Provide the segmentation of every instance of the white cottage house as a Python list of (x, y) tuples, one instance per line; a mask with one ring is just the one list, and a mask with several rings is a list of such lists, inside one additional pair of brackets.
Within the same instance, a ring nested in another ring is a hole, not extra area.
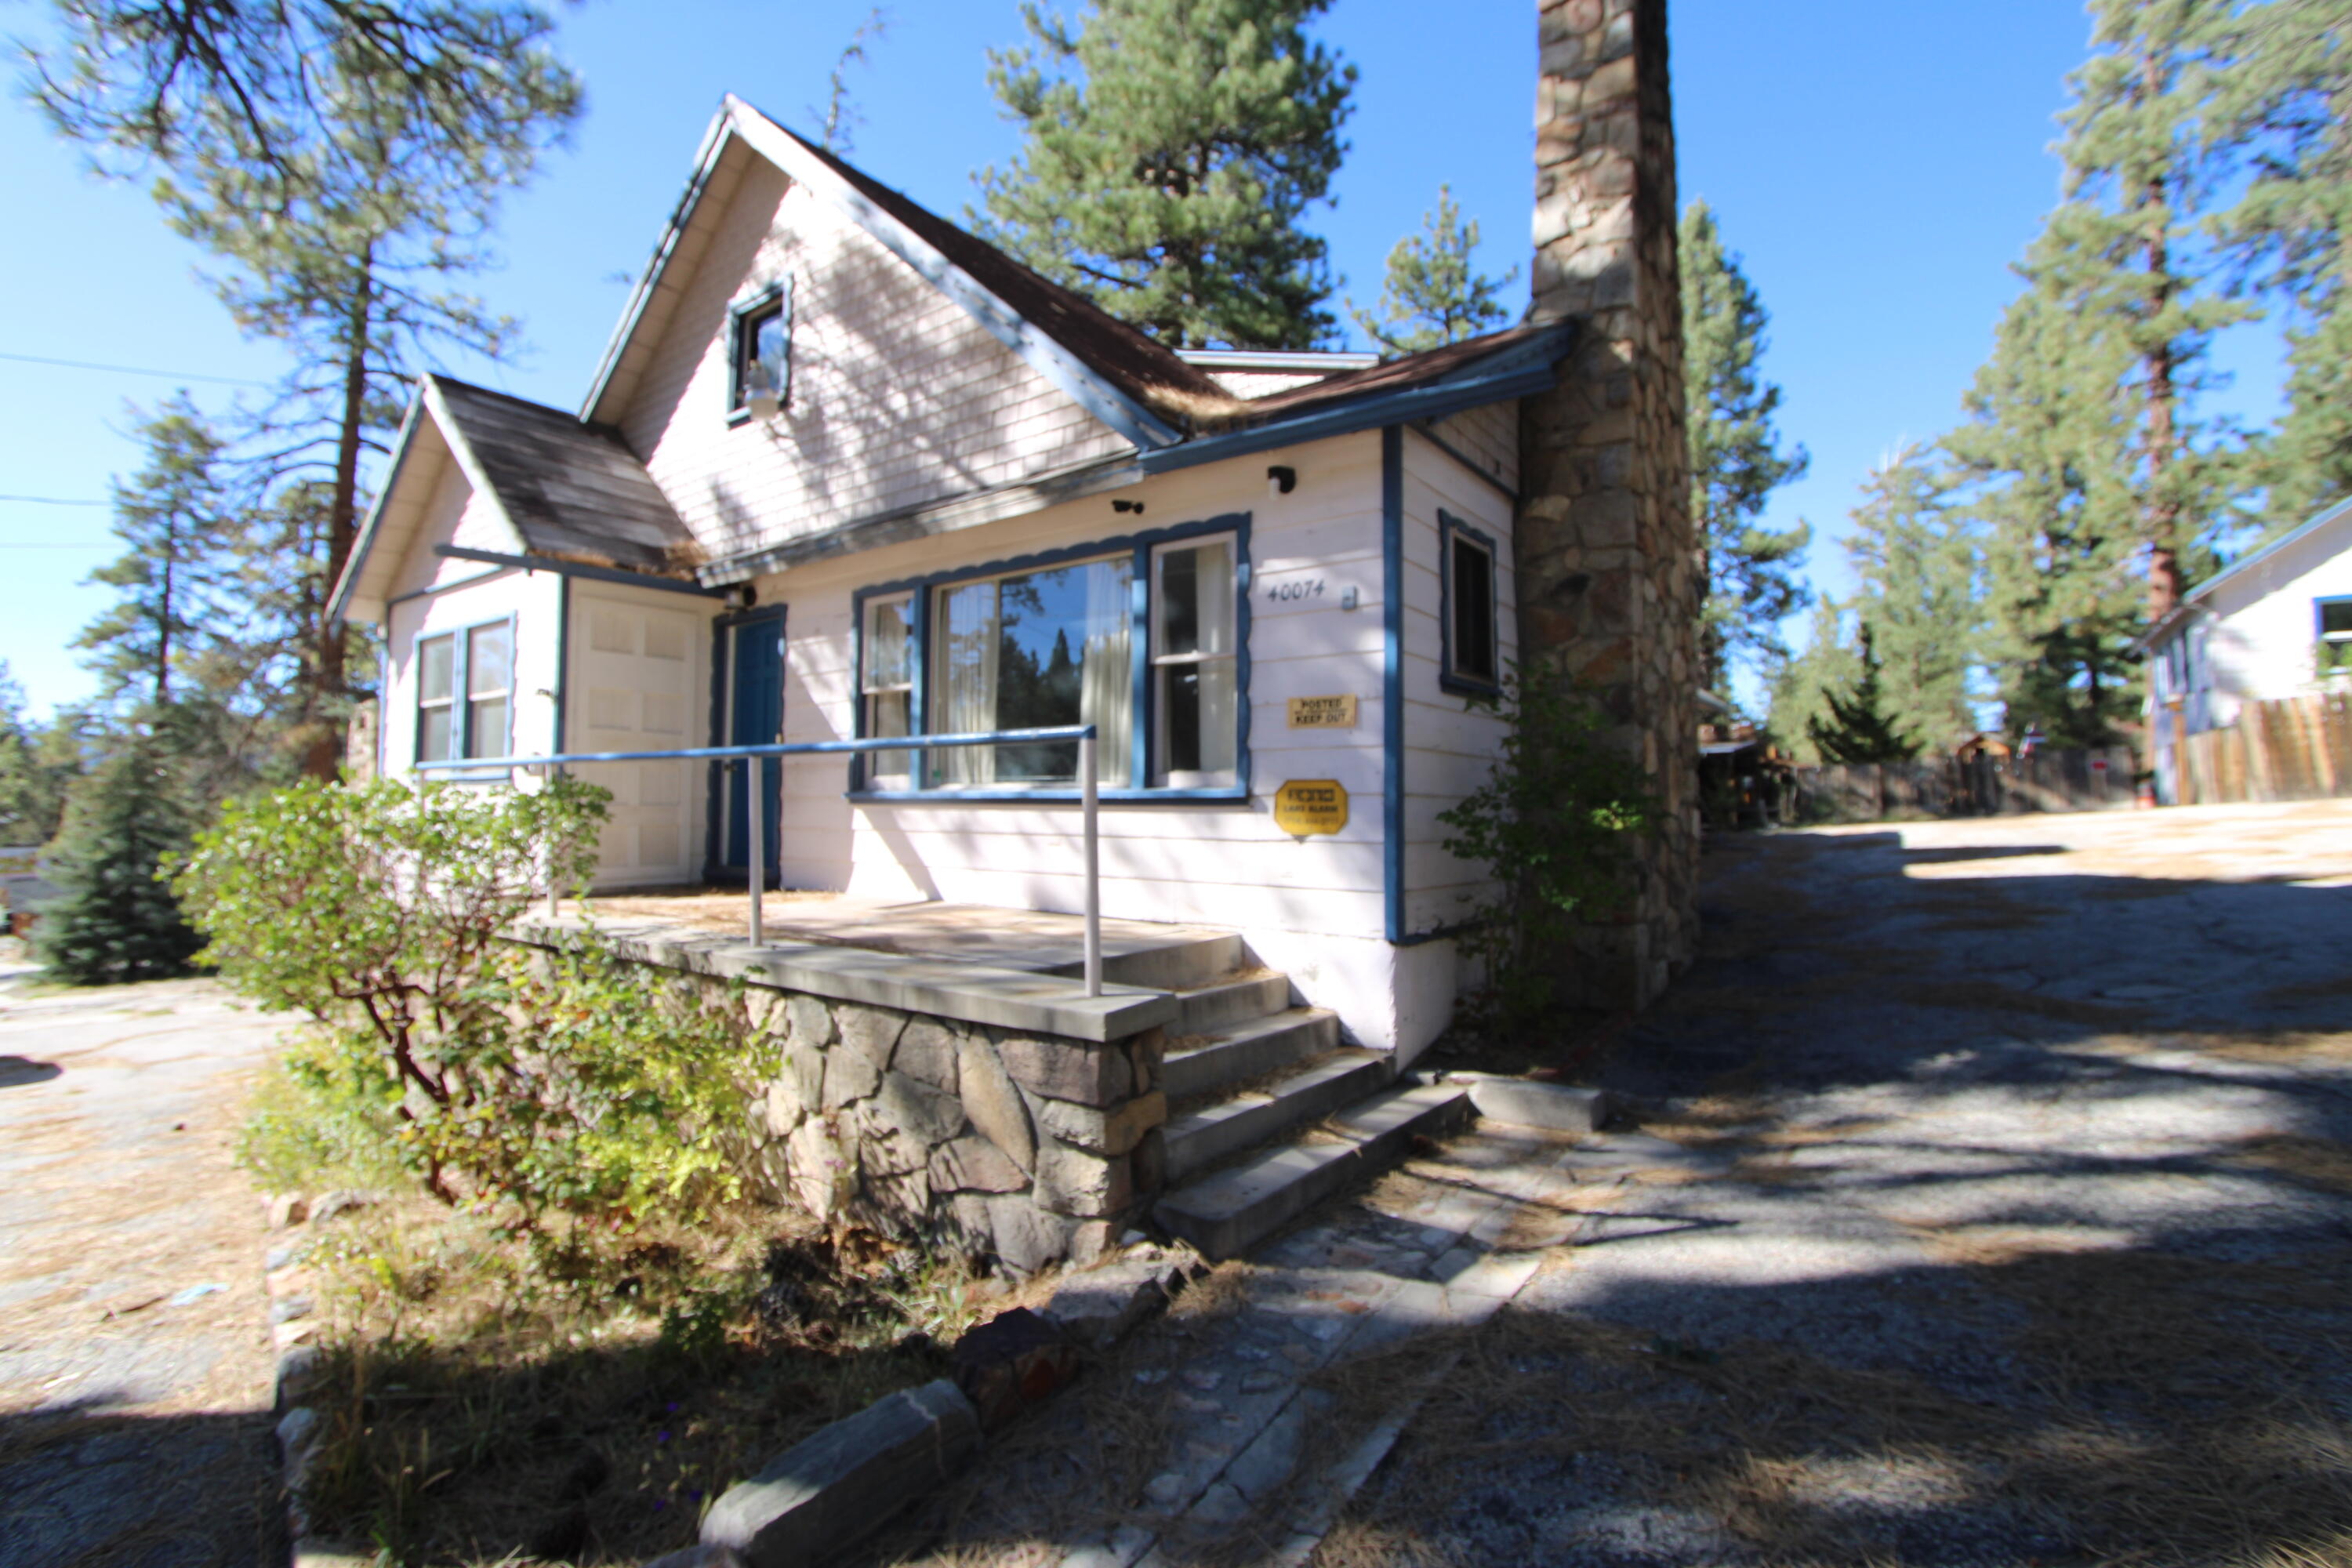
[(2325, 688), (2328, 668), (2352, 669), (2352, 500), (2323, 510), (2304, 524), (2251, 553), (2196, 588), (2144, 640), (2148, 663), (2147, 713), (2159, 799), (2169, 805), (2182, 800), (2182, 754), (2188, 737), (2236, 724), (2245, 704), (2304, 696)]
[[(1448, 1022), (1456, 982), (1448, 928), (1479, 888), (1478, 872), (1445, 853), (1438, 814), (1486, 777), (1502, 728), (1465, 700), (1493, 689), (1516, 654), (1512, 542), (1520, 397), (1552, 387), (1572, 326), (1525, 327), (1383, 364), (1362, 355), (1172, 352), (733, 99), (726, 101), (579, 409), (552, 409), (438, 376), (425, 377), (334, 605), (383, 632), (379, 767), (391, 775), (437, 760), (1097, 724), (1106, 915), (1230, 928), (1364, 1046), (1410, 1057)], [(671, 760), (583, 768), (615, 794), (599, 889), (741, 884), (757, 860), (765, 885), (1034, 910), (1078, 909), (1075, 743), (792, 758), (772, 773), (764, 846), (750, 846), (741, 772)], [(1276, 795), (1287, 782), (1336, 784), (1347, 808), (1336, 832), (1296, 836), (1275, 819)]]

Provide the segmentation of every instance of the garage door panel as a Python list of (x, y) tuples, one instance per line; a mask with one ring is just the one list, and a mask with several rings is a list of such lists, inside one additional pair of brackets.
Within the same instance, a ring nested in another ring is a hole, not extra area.
[[(582, 733), (574, 749), (598, 751), (667, 750), (697, 744), (697, 715), (709, 701), (698, 650), (709, 645), (709, 620), (690, 611), (583, 595), (574, 611), (584, 609), (590, 635), (572, 655)], [(667, 761), (584, 765), (580, 775), (612, 791), (611, 820), (603, 835), (600, 883), (673, 883), (697, 879), (700, 868), (692, 830), (693, 783), (702, 764)]]

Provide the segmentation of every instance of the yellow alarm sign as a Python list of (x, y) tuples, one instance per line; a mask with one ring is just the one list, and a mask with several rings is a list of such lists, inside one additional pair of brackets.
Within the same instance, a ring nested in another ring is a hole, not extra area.
[(1277, 827), (1293, 836), (1338, 834), (1349, 822), (1349, 797), (1347, 790), (1337, 781), (1326, 780), (1286, 781), (1274, 794), (1274, 818)]

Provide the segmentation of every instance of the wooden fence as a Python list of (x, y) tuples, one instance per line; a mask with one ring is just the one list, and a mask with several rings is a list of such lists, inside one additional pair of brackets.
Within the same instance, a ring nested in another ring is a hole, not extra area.
[(2352, 699), (2340, 693), (2245, 704), (2234, 726), (2187, 736), (2178, 785), (2180, 805), (2313, 799), (2352, 794)]
[(1790, 820), (1857, 822), (1896, 817), (1931, 817), (2099, 809), (2131, 805), (2135, 793), (2133, 753), (2127, 746), (2094, 749), (2042, 749), (2027, 758), (1924, 758), (1903, 763), (1825, 765), (1795, 769), (1796, 796)]

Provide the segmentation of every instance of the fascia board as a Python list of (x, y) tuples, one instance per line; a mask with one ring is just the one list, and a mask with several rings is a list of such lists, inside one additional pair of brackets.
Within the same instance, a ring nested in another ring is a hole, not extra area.
[[(417, 390), (412, 396), (394, 445), (394, 459), (384, 484), (355, 539), (352, 553), (325, 608), (324, 618), (330, 626), (342, 619), (354, 598), (359, 582), (370, 561), (386, 511), (397, 491), (406, 468), (424, 406), (424, 384), (422, 377)], [(368, 602), (379, 616), (383, 612), (380, 595)]]
[(731, 121), (730, 105), (724, 102), (709, 124), (696, 156), (693, 170), (608, 341), (579, 416), (593, 423), (608, 388), (680, 241), (718, 167)]
[(1504, 372), (1377, 395), (1323, 411), (1141, 455), (1145, 473), (1155, 474), (1409, 421), (1441, 418), (1476, 406), (1549, 391), (1557, 384), (1556, 360)]
[(992, 335), (1085, 409), (1141, 449), (1168, 447), (1181, 440), (1181, 434), (1103, 380), (1079, 358), (1024, 318), (803, 148), (797, 139), (742, 100), (730, 97), (732, 127), (754, 150), (840, 211), (966, 311)]
[(2185, 595), (2185, 602), (2192, 603), (2202, 600), (2217, 589), (2275, 554), (2299, 542), (2339, 520), (2352, 514), (2352, 499), (2327, 507), (2296, 528), (2260, 547)]

